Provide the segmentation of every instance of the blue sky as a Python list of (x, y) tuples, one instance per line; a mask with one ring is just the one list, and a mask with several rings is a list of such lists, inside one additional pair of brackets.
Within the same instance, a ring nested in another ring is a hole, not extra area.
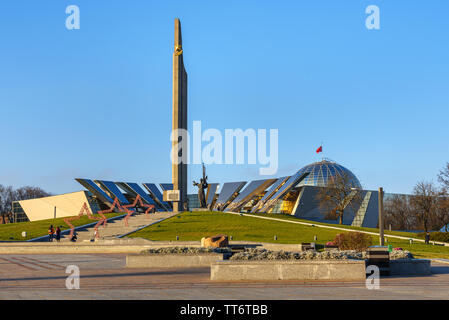
[[(376, 189), (382, 185), (386, 192), (409, 193), (418, 180), (433, 180), (449, 159), (449, 64), (448, 59), (449, 39), (449, 1), (269, 1), (238, 0), (218, 1), (100, 1), (96, 0), (50, 1), (27, 1), (17, 0), (0, 3), (0, 133), (2, 138), (0, 164), (0, 184), (16, 186), (35, 185), (54, 193), (70, 192), (83, 189), (73, 180), (77, 177), (144, 182), (170, 182), (171, 86), (174, 18), (179, 17), (182, 23), (184, 59), (189, 78), (189, 127), (193, 120), (201, 120), (203, 128), (279, 129), (279, 170), (275, 176), (291, 175), (305, 165), (325, 157), (335, 160), (355, 173), (365, 188)], [(209, 181), (214, 182), (258, 179), (259, 165), (210, 165), (208, 169)], [(65, 27), (65, 7), (73, 4), (80, 7), (81, 29), (68, 31)], [(365, 8), (372, 3), (380, 8), (380, 30), (367, 30)], [(189, 181), (200, 178), (201, 165), (192, 165), (189, 169)], [(324, 141), (324, 153), (316, 156), (315, 149)]]

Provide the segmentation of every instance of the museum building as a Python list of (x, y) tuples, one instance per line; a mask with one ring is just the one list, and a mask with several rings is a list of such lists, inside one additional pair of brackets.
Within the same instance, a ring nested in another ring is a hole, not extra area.
[[(362, 227), (377, 227), (378, 211), (378, 191), (363, 190), (358, 178), (349, 170), (336, 162), (326, 159), (303, 167), (291, 176), (250, 181), (242, 181), (218, 183), (209, 183), (205, 195), (207, 207), (213, 211), (263, 213), (276, 213), (289, 214), (301, 218), (314, 221), (333, 223), (338, 223), (338, 220), (329, 219), (324, 209), (320, 208), (318, 197), (320, 188), (325, 188), (338, 177), (347, 176), (350, 184), (354, 191), (360, 194), (357, 206), (351, 206), (349, 200), (345, 210), (343, 224)], [(109, 209), (116, 200), (120, 205), (129, 205), (139, 195), (144, 203), (154, 205), (157, 211), (172, 211), (172, 204), (163, 198), (163, 192), (174, 189), (172, 183), (152, 183), (118, 182), (77, 178), (76, 180), (86, 189), (76, 192), (41, 198), (13, 202), (13, 216), (15, 222), (26, 221), (32, 221), (77, 215), (85, 202), (88, 206), (91, 212), (95, 214), (100, 210)], [(188, 211), (199, 207), (198, 194), (188, 194)], [(114, 210), (120, 211), (120, 207)]]

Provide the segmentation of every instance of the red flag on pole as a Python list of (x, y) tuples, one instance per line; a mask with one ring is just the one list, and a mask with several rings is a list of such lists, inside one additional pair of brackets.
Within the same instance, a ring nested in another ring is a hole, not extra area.
[(323, 151), (322, 146), (320, 146), (316, 151), (316, 153), (319, 153)]

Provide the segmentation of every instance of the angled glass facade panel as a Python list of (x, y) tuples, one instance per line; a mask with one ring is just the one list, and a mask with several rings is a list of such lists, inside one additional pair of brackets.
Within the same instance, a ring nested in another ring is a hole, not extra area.
[(277, 180), (275, 179), (265, 179), (263, 180), (257, 180), (250, 182), (240, 194), (226, 207), (225, 211), (234, 211), (238, 212), (244, 204), (251, 200), (255, 196), (263, 192), (271, 185)]
[(133, 197), (136, 197), (137, 195), (137, 193), (128, 186), (127, 183), (121, 182), (115, 182), (115, 183), (120, 189), (124, 191), (128, 194)]
[(156, 205), (155, 201), (136, 183), (132, 183), (128, 182), (129, 183), (116, 183), (121, 187), (126, 187), (127, 192), (129, 190), (137, 196), (138, 195), (148, 204)]
[(155, 201), (168, 211), (172, 210), (171, 209), (171, 206), (166, 202), (163, 201), (163, 196), (159, 189), (158, 188), (154, 183), (143, 183), (143, 185), (148, 191), (152, 196)]
[(143, 185), (153, 196), (162, 201), (163, 199), (162, 193), (160, 191), (154, 183), (143, 183)]
[(212, 202), (216, 193), (217, 189), (219, 184), (217, 183), (210, 183), (208, 187), (207, 196), (206, 194), (207, 199), (206, 200), (206, 204), (209, 206)]
[(128, 200), (126, 198), (123, 194), (118, 188), (115, 184), (114, 182), (110, 181), (99, 180), (95, 180), (95, 182), (99, 183), (102, 187), (103, 189), (107, 191), (111, 194), (118, 199), (121, 204), (129, 204)]
[(233, 196), (241, 190), (246, 183), (247, 182), (241, 181), (243, 182), (238, 182), (224, 183), (216, 203), (214, 207), (214, 209), (219, 210), (224, 210), (229, 202), (233, 200)]
[(266, 212), (274, 205), (276, 201), (283, 197), (285, 195), (286, 195), (289, 190), (294, 187), (310, 174), (308, 173), (310, 172), (302, 173), (298, 171), (295, 175), (291, 176), (284, 184), (276, 193), (276, 194), (272, 196), (272, 198), (266, 202), (260, 210), (262, 212)]
[(259, 210), (266, 202), (268, 200), (282, 187), (282, 184), (286, 182), (289, 177), (281, 177), (276, 180), (274, 184), (272, 184), (260, 201), (252, 208), (251, 212), (258, 212)]
[(159, 184), (162, 190), (164, 191), (173, 190), (173, 184), (171, 183), (161, 183)]
[(277, 193), (278, 187), (290, 177), (282, 177), (278, 179), (270, 188), (261, 200), (262, 201), (267, 200), (273, 195), (274, 195), (276, 191)]
[(107, 204), (112, 205), (113, 201), (106, 193), (91, 180), (89, 179), (82, 179), (76, 178), (75, 180), (81, 184), (81, 185), (87, 189), (95, 196), (101, 201)]

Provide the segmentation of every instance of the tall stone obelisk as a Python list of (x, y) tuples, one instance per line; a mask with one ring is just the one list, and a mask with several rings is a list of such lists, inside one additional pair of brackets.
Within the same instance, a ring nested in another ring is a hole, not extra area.
[[(187, 74), (184, 67), (182, 43), (181, 26), (180, 20), (176, 17), (175, 22), (175, 38), (173, 58), (173, 95), (172, 93), (173, 104), (172, 115), (173, 113), (172, 128), (173, 132), (181, 132), (177, 130), (182, 129), (187, 130)], [(185, 160), (180, 163), (175, 163), (172, 158), (172, 176), (173, 190), (179, 190), (180, 196), (180, 201), (173, 202), (173, 211), (176, 212), (182, 211), (187, 200), (187, 166), (186, 159), (187, 151), (183, 148), (179, 149), (179, 145), (187, 147), (187, 143), (181, 143), (183, 137), (178, 134), (178, 141), (172, 141), (172, 150), (178, 150), (178, 157)]]

